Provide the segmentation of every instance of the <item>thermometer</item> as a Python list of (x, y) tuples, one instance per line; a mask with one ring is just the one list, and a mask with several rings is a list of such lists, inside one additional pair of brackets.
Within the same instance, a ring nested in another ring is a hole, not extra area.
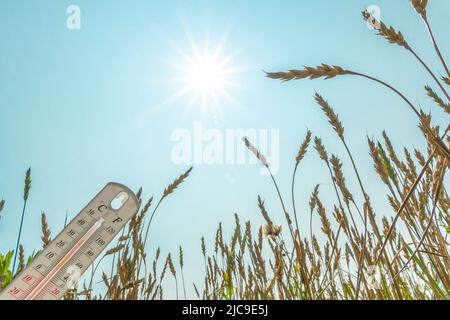
[(0, 292), (0, 300), (56, 300), (61, 298), (69, 289), (73, 289), (79, 278), (88, 268), (131, 218), (137, 213), (139, 206), (136, 196), (129, 188), (117, 183), (108, 183), (91, 201), (42, 251), (24, 270), (20, 272), (8, 286)]

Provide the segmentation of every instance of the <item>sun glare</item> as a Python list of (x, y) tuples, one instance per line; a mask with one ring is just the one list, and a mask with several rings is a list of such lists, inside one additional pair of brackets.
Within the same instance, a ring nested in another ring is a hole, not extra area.
[(217, 106), (224, 99), (227, 101), (233, 101), (229, 91), (234, 85), (230, 78), (233, 73), (236, 72), (236, 68), (232, 68), (229, 64), (231, 60), (232, 56), (225, 57), (221, 54), (222, 44), (212, 49), (208, 44), (200, 48), (191, 42), (191, 53), (187, 54), (178, 50), (183, 59), (182, 63), (176, 66), (178, 75), (175, 80), (181, 85), (181, 89), (171, 98), (176, 98), (190, 96), (189, 100), (191, 104), (199, 105), (203, 107), (208, 107)]
[(187, 71), (188, 80), (188, 84), (191, 88), (193, 90), (202, 95), (213, 94), (222, 88), (224, 84), (225, 76), (225, 71), (223, 67), (220, 62), (215, 59), (206, 51), (201, 57), (192, 62)]

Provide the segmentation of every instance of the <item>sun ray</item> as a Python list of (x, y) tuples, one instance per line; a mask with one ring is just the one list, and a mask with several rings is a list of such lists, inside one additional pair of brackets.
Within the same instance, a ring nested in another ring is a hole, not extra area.
[(217, 107), (222, 100), (228, 102), (235, 102), (229, 91), (230, 88), (237, 87), (236, 83), (230, 78), (239, 71), (239, 68), (230, 65), (235, 57), (235, 53), (225, 56), (223, 53), (225, 46), (226, 35), (222, 36), (219, 42), (213, 47), (207, 37), (202, 46), (198, 45), (190, 33), (186, 31), (186, 36), (190, 52), (187, 53), (176, 47), (174, 47), (180, 58), (179, 62), (171, 64), (179, 74), (170, 82), (180, 85), (180, 89), (168, 100), (173, 101), (187, 96), (190, 105), (197, 104), (204, 109), (211, 106), (213, 104)]

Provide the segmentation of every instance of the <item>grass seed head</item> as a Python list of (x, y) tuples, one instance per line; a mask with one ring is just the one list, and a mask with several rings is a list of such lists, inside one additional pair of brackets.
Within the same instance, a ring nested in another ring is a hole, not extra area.
[(268, 163), (266, 157), (251, 143), (247, 137), (244, 137), (243, 140), (245, 145), (251, 153), (253, 153), (256, 158), (259, 159), (263, 166), (268, 167)]
[(315, 95), (315, 99), (328, 118), (329, 122), (332, 126), (335, 131), (342, 140), (344, 137), (344, 129), (341, 122), (340, 121), (338, 116), (331, 107), (328, 103), (320, 94), (316, 93)]
[(41, 217), (41, 225), (42, 235), (41, 237), (42, 241), (42, 245), (44, 249), (50, 242), (51, 240), (51, 232), (48, 226), (48, 225), (46, 217), (45, 212), (42, 212)]
[(27, 201), (29, 196), (29, 192), (31, 187), (31, 168), (29, 168), (26, 173), (24, 189), (24, 195), (23, 197), (24, 201)]
[(267, 224), (264, 227), (264, 235), (267, 237), (273, 238), (277, 238), (281, 233), (282, 231), (282, 227), (281, 225)]
[(428, 3), (428, 0), (410, 0), (410, 2), (413, 7), (417, 13), (423, 16), (426, 15), (426, 11)]
[(350, 72), (338, 66), (334, 66), (323, 64), (315, 67), (310, 67), (306, 66), (300, 70), (290, 70), (286, 72), (266, 72), (266, 76), (272, 79), (276, 79), (284, 81), (298, 80), (303, 79), (315, 79), (319, 78), (330, 79), (335, 77), (339, 75), (343, 75), (350, 74)]
[(296, 157), (296, 166), (298, 166), (300, 162), (304, 157), (306, 154), (308, 150), (309, 145), (311, 141), (311, 137), (312, 135), (311, 131), (308, 130), (305, 138), (302, 144), (301, 145)]
[(178, 186), (182, 184), (187, 177), (188, 177), (191, 172), (193, 168), (194, 167), (190, 167), (186, 172), (181, 175), (170, 184), (164, 191), (163, 196), (164, 198), (171, 194)]
[(370, 13), (367, 10), (362, 12), (363, 18), (368, 22), (375, 26), (378, 32), (378, 34), (393, 44), (396, 44), (409, 50), (410, 48), (402, 33), (399, 30), (398, 32), (392, 27), (387, 27), (383, 22), (378, 20)]
[(325, 161), (327, 163), (329, 162), (328, 155), (326, 150), (323, 144), (321, 139), (317, 137), (316, 136), (314, 141), (315, 143), (315, 148), (319, 155), (321, 159)]
[(425, 86), (425, 90), (426, 90), (428, 96), (432, 98), (435, 103), (439, 106), (448, 114), (450, 114), (450, 105), (449, 103), (445, 103), (430, 86)]

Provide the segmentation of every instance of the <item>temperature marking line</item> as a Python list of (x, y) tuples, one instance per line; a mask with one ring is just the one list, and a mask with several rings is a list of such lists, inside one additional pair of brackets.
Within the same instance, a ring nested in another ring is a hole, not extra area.
[(105, 220), (101, 217), (80, 239), (72, 248), (55, 266), (42, 280), (23, 300), (32, 300), (41, 294), (42, 289), (45, 289), (46, 285), (53, 279), (54, 275), (60, 271), (67, 261), (71, 259), (86, 242), (101, 226)]

